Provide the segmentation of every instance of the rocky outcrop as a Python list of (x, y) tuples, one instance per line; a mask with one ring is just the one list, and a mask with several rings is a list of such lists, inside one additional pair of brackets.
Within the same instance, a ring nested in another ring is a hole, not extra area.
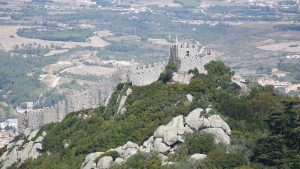
[(220, 116), (216, 115), (213, 115), (208, 117), (208, 122), (212, 128), (222, 128), (226, 133), (226, 134), (230, 135), (231, 134), (231, 130), (228, 124), (221, 119)]
[(84, 163), (83, 163), (81, 168), (86, 169), (96, 168), (96, 166), (95, 159), (104, 153), (102, 152), (94, 152), (96, 153), (92, 153), (86, 156)]
[(233, 87), (237, 88), (238, 90), (239, 88), (242, 95), (247, 95), (250, 91), (250, 90), (247, 86), (246, 81), (241, 75), (235, 74), (231, 79), (232, 83), (231, 83)]
[(121, 113), (122, 114), (126, 111), (126, 107), (124, 106), (127, 99), (130, 95), (132, 93), (132, 89), (129, 87), (126, 92), (125, 95), (121, 96), (121, 98), (119, 102), (119, 106), (118, 109), (117, 114)]
[(185, 116), (185, 121), (188, 126), (195, 130), (198, 130), (200, 128), (201, 124), (200, 116), (203, 111), (203, 109), (199, 108), (197, 109), (196, 109), (189, 113), (189, 114), (186, 118)]
[[(174, 164), (168, 160), (168, 154), (171, 153), (171, 155), (180, 143), (184, 142), (183, 134), (187, 133), (202, 132), (209, 133), (213, 135), (216, 143), (221, 143), (226, 145), (230, 144), (230, 136), (231, 132), (230, 128), (226, 122), (218, 115), (211, 115), (206, 118), (204, 115), (204, 109), (199, 108), (190, 112), (187, 117), (183, 117), (182, 115), (175, 117), (166, 125), (161, 125), (154, 131), (153, 136), (149, 137), (140, 147), (136, 144), (132, 142), (128, 142), (124, 145), (114, 149), (110, 149), (109, 151), (117, 151), (121, 157), (114, 160), (113, 158), (108, 156), (100, 158), (98, 162), (93, 161), (98, 157), (104, 153), (92, 153), (86, 156), (85, 160), (81, 167), (82, 169), (101, 168), (108, 168), (112, 165), (120, 165), (127, 159), (131, 156), (135, 154), (139, 151), (147, 153), (156, 152), (158, 153), (162, 160), (163, 164), (168, 165)], [(191, 156), (191, 160), (202, 160), (206, 158), (206, 154), (195, 154)]]
[(9, 147), (8, 145), (5, 153), (0, 157), (0, 161), (2, 165), (2, 169), (5, 169), (11, 166), (12, 164), (17, 163), (21, 164), (22, 163), (29, 158), (36, 159), (41, 153), (43, 149), (42, 146), (42, 142), (47, 133), (43, 132), (40, 136), (36, 137), (39, 130), (31, 131), (27, 129), (24, 133), (24, 136), (26, 139), (15, 142), (9, 143)]
[(119, 153), (122, 157), (126, 159), (132, 155), (136, 154), (139, 148), (140, 147), (136, 144), (132, 142), (129, 141), (124, 145), (114, 149), (110, 149), (109, 151), (115, 151)]
[(99, 160), (97, 164), (97, 168), (102, 169), (107, 169), (111, 166), (113, 162), (113, 158), (109, 156), (105, 156), (100, 159)]

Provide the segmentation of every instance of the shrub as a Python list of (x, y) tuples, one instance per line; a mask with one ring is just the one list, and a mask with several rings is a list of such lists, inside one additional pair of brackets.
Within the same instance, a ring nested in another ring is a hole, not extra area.
[(218, 168), (229, 169), (245, 165), (247, 165), (247, 162), (245, 157), (244, 154), (240, 153), (234, 152), (227, 153), (225, 149), (219, 148), (214, 150), (209, 153), (207, 159), (205, 160), (210, 162), (214, 167), (212, 168)]
[(211, 134), (203, 133), (197, 133), (199, 134), (194, 134), (187, 137), (186, 142), (187, 147), (188, 151), (188, 154), (191, 155), (197, 153), (207, 154), (208, 153), (216, 147), (214, 142), (214, 138)]

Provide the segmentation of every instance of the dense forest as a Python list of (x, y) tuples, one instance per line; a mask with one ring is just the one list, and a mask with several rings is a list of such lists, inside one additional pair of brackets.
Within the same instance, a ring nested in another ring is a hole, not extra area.
[[(264, 87), (255, 84), (251, 85), (251, 92), (246, 95), (241, 95), (239, 90), (231, 85), (231, 77), (235, 74), (221, 62), (213, 61), (204, 66), (209, 74), (199, 74), (196, 69), (189, 71), (195, 75), (190, 83), (186, 85), (175, 83), (169, 84), (168, 74), (176, 69), (172, 63), (169, 64), (164, 75), (156, 82), (147, 86), (140, 87), (127, 84), (119, 84), (112, 96), (110, 102), (106, 108), (102, 107), (71, 113), (60, 123), (46, 125), (39, 132), (46, 131), (47, 135), (43, 142), (43, 154), (34, 161), (30, 159), (20, 166), (20, 168), (80, 168), (82, 162), (87, 154), (98, 151), (106, 151), (124, 144), (129, 140), (140, 144), (150, 136), (159, 125), (165, 124), (178, 115), (186, 115), (192, 110), (199, 107), (204, 108), (211, 104), (222, 117), (230, 126), (232, 130), (232, 142), (230, 146), (215, 144), (210, 135), (198, 133), (186, 136), (186, 142), (180, 145), (170, 158), (177, 163), (172, 166), (162, 166), (157, 154), (149, 154), (139, 153), (131, 157), (121, 166), (116, 168), (227, 168), (238, 168), (242, 169), (261, 168), (300, 168), (300, 158), (299, 154), (300, 148), (300, 103), (299, 99), (281, 95), (270, 86)], [(128, 86), (134, 90), (126, 102), (127, 111), (123, 114), (116, 114), (118, 106), (117, 98)], [(194, 162), (187, 160), (192, 153), (205, 153), (209, 156), (203, 161)], [(192, 94), (194, 98), (191, 104), (186, 99), (186, 94)], [(80, 118), (83, 114), (88, 115), (87, 119)], [(69, 146), (65, 148), (64, 144), (69, 142)]]

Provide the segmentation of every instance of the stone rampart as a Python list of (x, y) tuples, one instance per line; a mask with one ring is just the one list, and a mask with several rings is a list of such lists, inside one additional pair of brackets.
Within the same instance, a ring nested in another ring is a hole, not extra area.
[(146, 65), (136, 65), (132, 67), (129, 77), (133, 85), (141, 86), (148, 85), (158, 80), (160, 75), (164, 70), (167, 63), (165, 60), (164, 62), (162, 62)]

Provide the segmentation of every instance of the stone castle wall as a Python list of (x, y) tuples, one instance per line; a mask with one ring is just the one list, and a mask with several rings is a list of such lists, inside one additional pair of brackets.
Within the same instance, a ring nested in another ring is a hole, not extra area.
[(26, 126), (30, 126), (30, 128), (34, 129), (38, 129), (44, 125), (43, 121), (44, 117), (43, 117), (44, 115), (41, 110), (36, 110), (38, 111), (30, 111), (20, 114), (19, 113), (17, 117), (18, 121), (18, 132), (23, 133), (23, 131), (27, 128), (29, 128)]
[(53, 106), (42, 109), (36, 110), (30, 110), (24, 113), (18, 113), (18, 130), (21, 134), (26, 128), (30, 128), (35, 130), (41, 127), (46, 124), (58, 122), (62, 121), (68, 113), (83, 110), (81, 109), (95, 108), (101, 105), (104, 106), (107, 100), (113, 91), (115, 87), (119, 82), (113, 82), (113, 79), (107, 79), (102, 82), (98, 85), (83, 91), (75, 91), (69, 95), (66, 96), (66, 99), (59, 102)]
[(146, 65), (141, 65), (143, 66), (136, 65), (132, 67), (129, 77), (133, 85), (141, 86), (148, 85), (158, 80), (160, 75), (164, 70), (167, 63), (165, 60), (164, 62), (162, 62)]
[[(120, 68), (115, 76), (104, 78), (98, 85), (82, 91), (75, 91), (67, 96), (66, 99), (59, 102), (53, 106), (45, 108), (40, 111), (35, 110), (31, 112), (19, 114), (18, 116), (19, 122), (19, 132), (22, 132), (26, 128), (38, 129), (39, 127), (52, 122), (61, 122), (68, 113), (85, 109), (98, 107), (100, 105), (105, 105), (111, 94), (118, 83), (131, 82), (132, 85), (141, 86), (148, 85), (158, 80), (160, 75), (165, 69), (168, 62), (165, 61), (148, 65), (133, 64), (131, 67)], [(215, 58), (211, 55), (207, 55), (204, 47), (198, 44), (177, 43), (170, 46), (170, 59), (176, 62), (179, 66), (179, 71), (173, 74), (173, 81), (186, 84), (190, 82), (191, 76), (188, 72), (191, 69), (198, 68), (200, 73), (205, 73), (204, 65)]]

